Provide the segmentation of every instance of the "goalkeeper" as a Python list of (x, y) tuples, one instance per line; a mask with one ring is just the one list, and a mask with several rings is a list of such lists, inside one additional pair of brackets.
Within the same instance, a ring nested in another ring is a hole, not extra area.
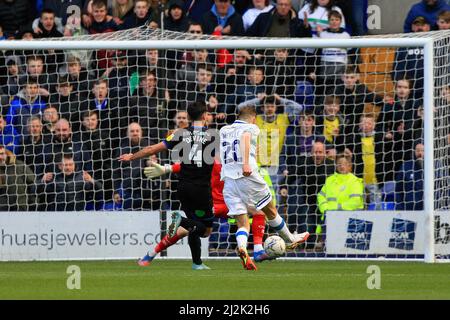
[[(213, 203), (213, 213), (216, 218), (228, 218), (227, 214), (229, 210), (226, 205), (223, 196), (223, 191), (224, 183), (220, 178), (221, 166), (220, 162), (216, 158), (211, 175), (211, 191)], [(263, 240), (266, 222), (264, 213), (260, 212), (253, 214), (252, 228), (254, 248), (254, 261), (259, 263), (260, 261), (276, 259), (267, 255), (263, 247)], [(144, 168), (144, 174), (150, 179), (156, 178), (171, 172), (174, 173), (179, 173), (181, 170), (181, 166), (179, 162), (172, 165), (167, 165), (163, 166), (156, 163), (152, 163), (151, 166)], [(157, 245), (154, 250), (155, 250), (154, 254), (159, 253), (159, 246)], [(267, 172), (267, 178), (270, 178)]]

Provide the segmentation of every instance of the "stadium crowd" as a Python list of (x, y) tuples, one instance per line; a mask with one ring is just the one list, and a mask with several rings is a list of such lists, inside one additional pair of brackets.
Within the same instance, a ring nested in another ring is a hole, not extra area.
[[(321, 224), (325, 210), (352, 210), (366, 208), (412, 210), (423, 210), (423, 51), (412, 48), (398, 49), (392, 68), (393, 95), (376, 93), (363, 83), (359, 68), (361, 54), (358, 50), (330, 48), (319, 50), (307, 48), (300, 50), (159, 50), (35, 51), (4, 50), (0, 56), (0, 211), (38, 210), (121, 210), (176, 209), (176, 176), (161, 180), (148, 180), (142, 171), (152, 161), (168, 163), (170, 156), (122, 163), (116, 160), (120, 154), (133, 152), (159, 141), (175, 129), (186, 127), (188, 122), (185, 110), (188, 103), (200, 100), (208, 103), (211, 127), (218, 128), (233, 121), (240, 107), (253, 104), (258, 111), (257, 124), (264, 134), (260, 138), (265, 151), (258, 156), (259, 164), (268, 170), (278, 201), (296, 232), (312, 231)], [(276, 1), (186, 0), (157, 1), (137, 0), (82, 0), (56, 1), (0, 0), (0, 40), (73, 37), (138, 28), (159, 28), (194, 35), (269, 37), (310, 37), (328, 39), (342, 39), (366, 34), (363, 1), (347, 0)], [(421, 32), (450, 29), (450, 6), (442, 0), (423, 0), (412, 7), (405, 20), (404, 32)], [(362, 184), (362, 190), (340, 194), (328, 178), (336, 175), (353, 174), (351, 179), (335, 177), (344, 186)], [(441, 104), (438, 108), (450, 105), (450, 85), (439, 91)], [(344, 157), (342, 168), (336, 171), (334, 161)], [(367, 112), (367, 104), (375, 105), (376, 112)]]

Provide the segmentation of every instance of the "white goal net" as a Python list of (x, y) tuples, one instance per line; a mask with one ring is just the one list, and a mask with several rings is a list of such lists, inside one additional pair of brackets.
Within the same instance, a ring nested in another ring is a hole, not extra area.
[[(268, 39), (249, 45), (255, 38), (217, 37), (152, 29), (145, 27), (100, 35), (1, 44), (0, 71), (1, 112), (0, 123), (0, 211), (108, 211), (123, 215), (130, 211), (162, 211), (179, 210), (176, 173), (149, 181), (142, 172), (151, 161), (172, 164), (171, 154), (167, 152), (149, 159), (120, 163), (117, 159), (121, 154), (135, 152), (146, 146), (160, 142), (176, 129), (186, 127), (189, 121), (185, 109), (190, 102), (203, 101), (208, 105), (210, 127), (215, 130), (234, 121), (241, 107), (253, 105), (258, 113), (256, 123), (261, 130), (258, 153), (260, 172), (272, 188), (277, 207), (293, 233), (309, 231), (312, 235), (305, 245), (287, 255), (291, 257), (375, 258), (382, 257), (422, 259), (430, 246), (425, 239), (432, 239), (433, 257), (448, 257), (450, 253), (449, 125), (450, 91), (449, 32), (435, 32), (349, 39), (307, 40)], [(208, 256), (235, 256), (235, 226), (232, 220), (218, 216), (209, 243)], [(424, 61), (425, 40), (433, 41), (431, 65)], [(427, 211), (435, 211), (432, 238), (427, 228), (431, 225)], [(426, 127), (426, 114), (434, 118)], [(266, 234), (275, 232), (266, 225)], [(426, 154), (434, 159), (427, 163)]]

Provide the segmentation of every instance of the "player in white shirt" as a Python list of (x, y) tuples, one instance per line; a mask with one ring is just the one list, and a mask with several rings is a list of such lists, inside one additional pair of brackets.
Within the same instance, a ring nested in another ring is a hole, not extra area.
[(308, 232), (294, 235), (290, 232), (283, 218), (279, 215), (273, 202), (271, 193), (267, 184), (259, 174), (256, 159), (257, 141), (260, 130), (255, 124), (256, 118), (256, 110), (252, 105), (240, 109), (238, 119), (231, 125), (227, 125), (220, 130), (220, 155), (222, 167), (221, 178), (224, 182), (223, 196), (229, 211), (228, 215), (236, 219), (238, 228), (236, 235), (238, 253), (246, 270), (257, 270), (246, 250), (250, 227), (247, 214), (262, 210), (267, 217), (269, 225), (277, 231), (282, 238), (286, 241), (288, 248), (293, 249), (310, 237)]

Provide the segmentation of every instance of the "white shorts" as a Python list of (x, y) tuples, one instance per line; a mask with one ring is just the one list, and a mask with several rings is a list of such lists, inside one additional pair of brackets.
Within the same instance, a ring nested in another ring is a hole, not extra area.
[(232, 216), (244, 214), (261, 210), (263, 208), (272, 201), (272, 195), (267, 184), (261, 176), (258, 173), (254, 172), (248, 177), (244, 177), (237, 179), (226, 178), (224, 184), (223, 194), (225, 202), (229, 210), (228, 216)]

